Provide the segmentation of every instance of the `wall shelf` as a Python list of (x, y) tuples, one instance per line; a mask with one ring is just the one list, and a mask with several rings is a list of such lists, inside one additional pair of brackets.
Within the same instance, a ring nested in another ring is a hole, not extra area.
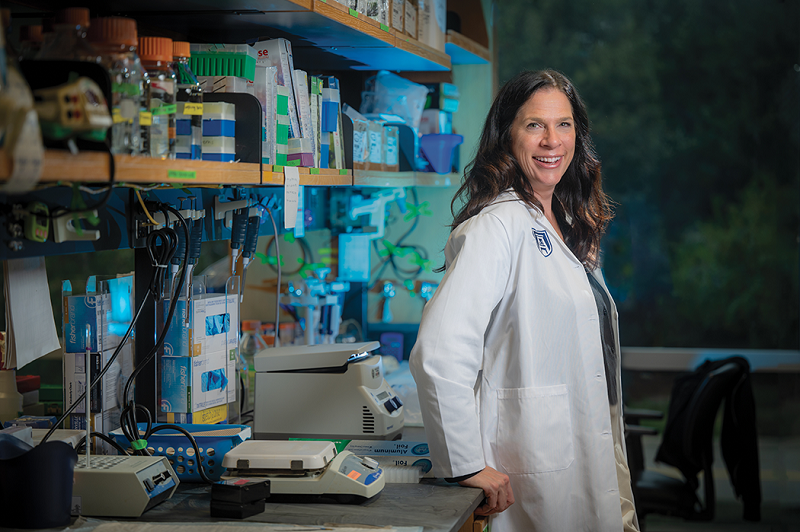
[[(128, 0), (87, 0), (81, 4), (89, 8), (93, 16), (126, 15), (137, 19), (142, 34), (161, 35), (198, 42), (221, 42), (240, 43), (266, 37), (285, 37), (292, 41), (296, 67), (308, 69), (329, 69), (377, 70), (389, 67), (396, 71), (448, 71), (451, 66), (450, 56), (396, 31), (362, 14), (352, 15), (346, 7), (333, 0), (271, 0), (267, 2), (252, 0), (179, 0), (168, 2), (153, 0), (141, 0), (134, 5)], [(24, 19), (38, 17), (63, 7), (63, 3), (56, 0), (8, 0), (8, 5)], [(41, 12), (31, 12), (32, 8)]]
[(463, 35), (453, 30), (447, 30), (445, 49), (450, 58), (453, 65), (472, 64), (488, 64), (492, 58), (489, 49), (483, 46)]
[(460, 174), (453, 173), (447, 174), (442, 174), (422, 172), (385, 172), (358, 170), (353, 170), (353, 186), (376, 187), (414, 187), (418, 186), (429, 187), (447, 187), (459, 182)]
[[(166, 160), (120, 155), (115, 155), (115, 182), (148, 184), (163, 183), (241, 185), (261, 185), (260, 165), (251, 163), (232, 163), (205, 161), (179, 160)], [(75, 156), (64, 150), (46, 150), (43, 171), (39, 183), (68, 182), (79, 182), (100, 183), (108, 181), (108, 154), (104, 152), (83, 152)], [(4, 151), (0, 149), (0, 181), (5, 181), (10, 177), (12, 164)]]
[[(300, 167), (298, 169), (300, 176), (300, 185), (311, 186), (351, 186), (353, 183), (353, 177), (352, 170), (323, 169)], [(267, 185), (284, 186), (285, 182), (285, 175), (282, 167), (272, 167), (265, 165), (262, 175), (262, 184)]]

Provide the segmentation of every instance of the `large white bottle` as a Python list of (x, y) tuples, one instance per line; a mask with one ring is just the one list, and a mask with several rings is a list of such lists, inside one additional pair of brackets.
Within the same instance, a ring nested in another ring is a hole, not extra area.
[(0, 370), (0, 422), (11, 421), (21, 416), (23, 408), (23, 399), (21, 394), (17, 391), (15, 369), (9, 370)]

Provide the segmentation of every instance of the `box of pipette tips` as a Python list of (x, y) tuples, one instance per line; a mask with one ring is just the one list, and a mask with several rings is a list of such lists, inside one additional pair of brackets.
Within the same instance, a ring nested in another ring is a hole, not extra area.
[(380, 466), (411, 468), (418, 468), (421, 472), (421, 478), (434, 478), (427, 442), (357, 440), (352, 440), (344, 449), (362, 457), (369, 457), (377, 461)]

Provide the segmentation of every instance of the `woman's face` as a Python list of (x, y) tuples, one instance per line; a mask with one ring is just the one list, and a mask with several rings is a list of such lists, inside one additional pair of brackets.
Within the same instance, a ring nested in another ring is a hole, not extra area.
[(520, 109), (511, 127), (511, 145), (512, 153), (532, 185), (534, 193), (541, 199), (549, 197), (569, 166), (574, 156), (576, 139), (575, 125), (570, 101), (564, 93), (554, 87), (537, 90)]

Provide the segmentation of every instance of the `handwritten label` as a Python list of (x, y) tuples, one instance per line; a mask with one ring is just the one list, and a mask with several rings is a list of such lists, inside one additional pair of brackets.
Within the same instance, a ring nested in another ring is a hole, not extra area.
[(176, 170), (168, 170), (167, 178), (172, 179), (196, 179), (196, 171)]
[(286, 166), (284, 169), (284, 224), (286, 229), (292, 229), (296, 226), (297, 211), (299, 200), (299, 168)]
[(184, 104), (183, 114), (188, 115), (203, 115), (203, 103), (198, 103), (188, 102)]
[(158, 107), (150, 108), (153, 115), (175, 114), (177, 110), (177, 104), (169, 104)]

